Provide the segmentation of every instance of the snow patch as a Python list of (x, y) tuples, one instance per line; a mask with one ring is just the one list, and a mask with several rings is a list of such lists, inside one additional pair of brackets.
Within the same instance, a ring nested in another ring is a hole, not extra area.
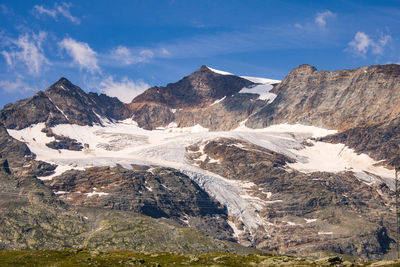
[(259, 95), (258, 99), (262, 100), (267, 101), (270, 103), (272, 103), (276, 97), (277, 95), (269, 92), (273, 87), (272, 85), (266, 84), (262, 84), (260, 85), (256, 85), (253, 87), (246, 87), (240, 90), (239, 93), (246, 93), (257, 94)]
[(225, 101), (226, 96), (223, 97), (223, 98), (216, 100), (209, 106), (211, 106), (215, 105), (223, 101), (224, 99)]
[(332, 232), (318, 232), (318, 235), (331, 235), (334, 233)]
[(270, 84), (270, 85), (279, 83), (281, 82), (280, 80), (276, 80), (267, 78), (254, 77), (248, 76), (240, 76), (240, 77), (248, 80), (254, 83), (265, 84)]
[[(388, 180), (392, 180), (394, 177), (394, 172), (385, 168), (382, 166), (376, 166), (377, 162), (365, 154), (358, 155), (353, 149), (349, 148), (343, 144), (334, 144), (322, 142), (311, 141), (314, 146), (307, 146), (303, 149), (295, 152), (302, 157), (295, 163), (288, 164), (289, 167), (305, 173), (320, 171), (336, 173), (346, 171), (352, 171), (357, 174), (355, 175), (366, 181), (366, 176), (361, 174), (367, 172), (374, 174)], [(368, 176), (369, 180), (372, 176)], [(373, 179), (368, 182), (374, 181)]]
[(273, 88), (273, 84), (279, 83), (280, 81), (279, 80), (275, 80), (264, 78), (253, 77), (245, 76), (240, 76), (243, 78), (255, 83), (257, 83), (257, 85), (250, 87), (246, 87), (240, 90), (239, 93), (246, 93), (257, 94), (259, 95), (258, 99), (262, 100), (267, 101), (271, 104), (275, 99), (277, 95), (269, 91)]
[(305, 220), (307, 224), (312, 223), (317, 221), (317, 219), (308, 219), (304, 218), (304, 220)]
[(223, 75), (235, 75), (233, 74), (228, 72), (215, 69), (207, 66), (207, 68), (215, 73)]
[(88, 197), (97, 196), (105, 196), (110, 194), (108, 193), (102, 192), (98, 192), (94, 191), (90, 193), (86, 193), (84, 194)]

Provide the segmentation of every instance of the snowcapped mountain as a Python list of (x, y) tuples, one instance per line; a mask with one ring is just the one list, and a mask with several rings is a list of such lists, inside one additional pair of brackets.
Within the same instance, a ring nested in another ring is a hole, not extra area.
[[(82, 208), (103, 210), (137, 213), (155, 218), (169, 218), (171, 224), (198, 230), (213, 238), (212, 242), (233, 241), (245, 246), (285, 253), (305, 254), (317, 250), (325, 250), (354, 255), (372, 259), (381, 258), (394, 251), (393, 241), (395, 228), (394, 199), (394, 165), (400, 150), (399, 110), (400, 90), (400, 65), (373, 66), (332, 72), (318, 71), (309, 65), (302, 65), (291, 72), (283, 81), (235, 75), (204, 66), (177, 82), (166, 86), (150, 88), (127, 104), (105, 95), (87, 93), (63, 78), (43, 92), (39, 92), (30, 98), (6, 105), (0, 112), (0, 153), (8, 160), (12, 174), (19, 179), (41, 179), (44, 190), (52, 191), (51, 198), (75, 209), (83, 217)], [(1, 246), (6, 248), (21, 247), (0, 229), (0, 240), (9, 240)], [(82, 225), (78, 232), (83, 236), (91, 232)], [(129, 248), (116, 241), (109, 248)], [(73, 240), (69, 245), (78, 246), (88, 241)], [(82, 224), (93, 225), (92, 216)], [(106, 235), (103, 227), (94, 231)]]

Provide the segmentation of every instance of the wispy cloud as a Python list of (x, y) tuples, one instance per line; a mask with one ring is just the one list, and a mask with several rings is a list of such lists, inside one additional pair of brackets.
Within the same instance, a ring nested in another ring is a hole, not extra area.
[(135, 82), (124, 76), (121, 81), (115, 81), (112, 75), (107, 77), (107, 78), (100, 82), (100, 86), (99, 91), (106, 94), (110, 96), (119, 98), (122, 102), (129, 103), (131, 102), (133, 98), (140, 94), (150, 87), (146, 82), (140, 81)]
[(43, 6), (35, 5), (34, 8), (35, 13), (42, 15), (47, 15), (53, 18), (56, 18), (57, 12), (57, 10), (47, 9), (44, 7)]
[(118, 61), (125, 65), (129, 65), (133, 63), (134, 62), (131, 51), (126, 47), (124, 46), (119, 46), (111, 50), (111, 58), (115, 60), (116, 61)]
[(6, 92), (11, 93), (16, 93), (14, 92), (22, 93), (34, 91), (38, 90), (24, 82), (19, 78), (17, 80), (13, 81), (0, 81), (0, 88)]
[(108, 57), (109, 58), (114, 62), (118, 64), (126, 65), (130, 65), (138, 63), (149, 62), (155, 55), (155, 53), (150, 49), (130, 49), (127, 47), (121, 45), (117, 47), (112, 49), (111, 52)]
[(138, 63), (144, 63), (149, 62), (153, 58), (160, 55), (163, 56), (167, 56), (168, 52), (166, 49), (157, 51), (153, 49), (133, 48), (129, 48), (125, 46), (121, 45), (112, 49), (108, 55), (103, 56), (107, 61), (111, 61), (113, 64), (120, 65), (130, 65)]
[(317, 13), (316, 17), (315, 18), (315, 22), (318, 26), (323, 27), (327, 26), (326, 25), (326, 22), (328, 18), (335, 18), (336, 16), (336, 14), (331, 12), (332, 11), (327, 10), (327, 11)]
[(383, 54), (385, 46), (389, 43), (392, 39), (391, 35), (383, 35), (382, 33), (380, 38), (376, 40), (374, 40), (368, 35), (364, 32), (357, 32), (354, 37), (352, 41), (348, 44), (351, 51), (358, 55), (364, 56), (369, 52), (367, 51), (371, 51), (372, 54), (379, 55)]
[(57, 20), (58, 16), (59, 15), (64, 17), (69, 20), (73, 23), (78, 24), (80, 24), (80, 18), (76, 17), (71, 14), (70, 9), (72, 5), (71, 3), (67, 3), (63, 2), (60, 4), (55, 4), (53, 9), (44, 7), (43, 5), (35, 5), (33, 9), (34, 14), (38, 16), (44, 15), (49, 16), (56, 20)]
[(13, 13), (13, 10), (8, 7), (4, 4), (0, 4), (0, 9), (3, 14), (8, 15), (13, 15), (14, 11)]
[(92, 73), (100, 72), (100, 69), (98, 65), (97, 53), (86, 43), (77, 41), (71, 38), (64, 38), (59, 44), (62, 48), (66, 50), (68, 54), (72, 57), (74, 62), (79, 65), (82, 70), (82, 68)]
[(8, 66), (12, 68), (15, 67), (16, 64), (21, 63), (25, 64), (28, 69), (29, 73), (35, 75), (40, 75), (43, 65), (50, 64), (49, 60), (45, 57), (44, 52), (42, 48), (42, 44), (48, 33), (42, 31), (37, 34), (34, 33), (30, 34), (26, 33), (20, 36), (16, 39), (8, 38), (8, 44), (9, 51), (3, 50), (1, 53), (5, 59)]
[(330, 18), (334, 18), (338, 15), (328, 10), (325, 11), (316, 13), (314, 17), (314, 19), (312, 22), (309, 18), (307, 22), (301, 23), (295, 23), (294, 26), (296, 29), (308, 31), (313, 31), (317, 30), (326, 29), (325, 28), (327, 24), (327, 20)]
[[(178, 39), (169, 43), (161, 43), (153, 48), (152, 51), (162, 51), (164, 48), (167, 52), (164, 57), (180, 58), (203, 57), (228, 54), (232, 53), (254, 51), (269, 51), (277, 49), (294, 49), (320, 47), (322, 45), (326, 45), (330, 46), (335, 45), (338, 36), (334, 34), (326, 35), (321, 38), (321, 32), (316, 28), (300, 30), (294, 27), (293, 24), (286, 24), (286, 25), (266, 27), (255, 27), (241, 31), (234, 31), (220, 32), (212, 34), (199, 35), (187, 38)], [(156, 54), (156, 56), (161, 56), (161, 54)]]

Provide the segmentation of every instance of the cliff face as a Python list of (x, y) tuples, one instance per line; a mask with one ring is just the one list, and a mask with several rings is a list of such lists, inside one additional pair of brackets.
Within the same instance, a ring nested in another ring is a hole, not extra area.
[(259, 128), (278, 123), (299, 123), (333, 129), (346, 130), (356, 127), (376, 124), (390, 121), (400, 115), (400, 65), (393, 64), (364, 67), (350, 70), (340, 70), (331, 72), (325, 71), (317, 71), (314, 67), (307, 65), (302, 65), (291, 71), (283, 81), (272, 90), (278, 95), (274, 102), (261, 110), (249, 119), (247, 125), (254, 128)]

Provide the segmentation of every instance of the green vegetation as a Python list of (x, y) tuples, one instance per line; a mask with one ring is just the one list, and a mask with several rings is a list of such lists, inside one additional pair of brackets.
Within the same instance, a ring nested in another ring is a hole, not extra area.
[(400, 261), (368, 263), (352, 263), (348, 261), (343, 261), (342, 258), (335, 256), (314, 260), (298, 257), (281, 255), (265, 254), (251, 254), (243, 255), (223, 252), (194, 255), (185, 255), (165, 252), (159, 253), (140, 253), (129, 251), (106, 251), (73, 249), (64, 249), (60, 250), (17, 251), (0, 251), (0, 266), (70, 266), (400, 266)]

